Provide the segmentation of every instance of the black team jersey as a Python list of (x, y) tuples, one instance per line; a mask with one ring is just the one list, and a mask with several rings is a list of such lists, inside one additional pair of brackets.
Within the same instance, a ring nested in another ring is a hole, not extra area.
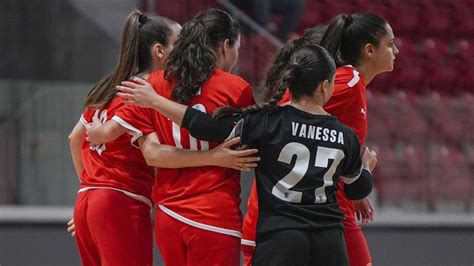
[[(259, 203), (259, 218), (257, 228), (258, 235), (281, 229), (310, 229), (342, 228), (343, 215), (338, 207), (335, 194), (337, 189), (338, 176), (342, 176), (349, 198), (354, 199), (365, 198), (370, 192), (372, 187), (371, 174), (366, 170), (362, 170), (359, 141), (355, 133), (332, 116), (311, 114), (297, 109), (290, 105), (287, 105), (256, 113), (247, 114), (242, 117), (236, 116), (213, 123), (199, 111), (187, 111), (182, 126), (187, 128), (193, 136), (206, 140), (220, 140), (232, 131), (231, 137), (240, 135), (242, 143), (258, 149), (261, 160), (255, 170)], [(240, 120), (235, 127), (235, 120)]]

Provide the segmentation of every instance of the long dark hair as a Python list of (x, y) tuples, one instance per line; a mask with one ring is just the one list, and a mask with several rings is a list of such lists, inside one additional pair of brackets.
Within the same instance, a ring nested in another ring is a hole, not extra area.
[(332, 20), (327, 29), (321, 41), (320, 45), (326, 48), (334, 58), (337, 66), (348, 65), (358, 66), (361, 55), (361, 52), (364, 46), (369, 43), (377, 47), (379, 46), (381, 37), (387, 33), (387, 28), (388, 22), (380, 16), (368, 13), (357, 13), (349, 15), (343, 14), (339, 15)]
[(294, 40), (281, 48), (277, 54), (273, 59), (271, 64), (267, 71), (266, 78), (264, 84), (261, 89), (263, 93), (263, 101), (268, 101), (275, 95), (278, 83), (282, 75), (283, 71), (287, 65), (290, 58), (296, 49), (304, 45), (311, 44), (319, 44), (327, 27), (323, 25), (310, 28), (305, 31), (302, 37)]
[(152, 65), (150, 53), (150, 49), (152, 45), (158, 42), (165, 46), (169, 46), (169, 40), (172, 33), (170, 26), (178, 23), (166, 18), (157, 16), (150, 19), (137, 10), (133, 10), (125, 22), (121, 37), (121, 47), (118, 61), (114, 71), (110, 74), (106, 76), (93, 86), (86, 98), (85, 107), (96, 108), (104, 108), (114, 98), (115, 94), (114, 86), (127, 79), (134, 74), (145, 71), (150, 69)]
[(315, 88), (322, 82), (326, 80), (332, 81), (336, 69), (334, 61), (330, 54), (321, 46), (313, 44), (308, 44), (297, 47), (291, 55), (287, 64), (283, 70), (275, 90), (275, 93), (271, 99), (264, 103), (257, 104), (239, 109), (228, 106), (220, 108), (214, 113), (214, 117), (217, 118), (227, 115), (238, 113), (242, 114), (250, 112), (255, 112), (270, 108), (277, 104), (284, 94), (288, 87), (293, 99), (297, 100), (304, 96), (313, 96), (315, 92)]
[(237, 22), (227, 13), (221, 10), (215, 9), (210, 9), (200, 13), (192, 20), (185, 23), (174, 45), (175, 49), (170, 54), (165, 66), (165, 75), (166, 79), (174, 83), (172, 95), (173, 100), (185, 104), (191, 101), (199, 90), (202, 83), (209, 79), (213, 75), (217, 57), (217, 51), (224, 40), (228, 39), (230, 45), (234, 45), (240, 34), (240, 28)]

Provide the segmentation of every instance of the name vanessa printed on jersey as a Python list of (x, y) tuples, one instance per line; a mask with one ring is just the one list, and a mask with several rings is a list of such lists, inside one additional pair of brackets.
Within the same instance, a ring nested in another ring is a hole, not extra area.
[(292, 122), (292, 135), (296, 137), (300, 137), (310, 139), (324, 141), (328, 141), (333, 143), (344, 144), (344, 136), (342, 132), (331, 129), (295, 122)]

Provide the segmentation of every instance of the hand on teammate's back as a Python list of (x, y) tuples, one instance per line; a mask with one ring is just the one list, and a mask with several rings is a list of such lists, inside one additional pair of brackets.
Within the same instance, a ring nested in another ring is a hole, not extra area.
[(211, 160), (214, 165), (222, 167), (230, 168), (241, 171), (249, 171), (257, 166), (257, 162), (260, 161), (260, 157), (256, 156), (258, 149), (253, 149), (235, 150), (231, 148), (240, 143), (240, 137), (236, 137), (225, 142), (216, 147), (210, 151), (211, 155)]
[(98, 118), (94, 117), (92, 123), (89, 123), (85, 125), (87, 135), (86, 140), (88, 142), (92, 145), (98, 145), (103, 143), (98, 139), (100, 139), (98, 135), (98, 130), (97, 130), (102, 124)]
[(372, 172), (375, 168), (377, 163), (377, 155), (375, 151), (370, 149), (367, 147), (363, 147), (361, 158), (364, 169), (366, 169)]

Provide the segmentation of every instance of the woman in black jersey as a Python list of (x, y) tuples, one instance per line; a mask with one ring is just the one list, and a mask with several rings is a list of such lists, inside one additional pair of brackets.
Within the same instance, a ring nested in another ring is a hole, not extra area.
[[(261, 161), (256, 169), (257, 187), (260, 211), (257, 228), (257, 246), (252, 265), (348, 265), (348, 261), (342, 229), (342, 214), (338, 207), (335, 195), (337, 188), (338, 177), (342, 176), (345, 186), (345, 193), (349, 199), (360, 199), (366, 197), (372, 189), (372, 177), (370, 173), (376, 165), (376, 154), (372, 151), (367, 150), (361, 155), (358, 138), (352, 130), (324, 111), (323, 107), (332, 94), (335, 69), (334, 61), (325, 49), (317, 45), (305, 45), (295, 51), (278, 82), (277, 93), (269, 102), (240, 109), (225, 107), (218, 110), (214, 120), (204, 113), (170, 101), (156, 94), (149, 85), (142, 85), (125, 82), (118, 88), (127, 103), (153, 108), (190, 131), (193, 136), (202, 140), (221, 141), (228, 137), (240, 136), (242, 144), (257, 148), (260, 153)], [(290, 90), (292, 97), (290, 104), (283, 106), (275, 105), (284, 93), (286, 88)]]

